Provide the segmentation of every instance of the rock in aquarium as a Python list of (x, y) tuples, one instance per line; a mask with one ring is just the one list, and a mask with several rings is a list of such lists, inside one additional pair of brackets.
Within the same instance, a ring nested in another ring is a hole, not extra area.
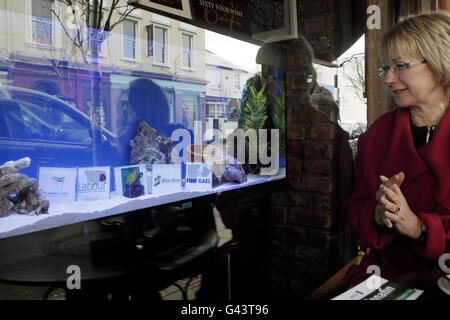
[(242, 183), (247, 181), (247, 177), (244, 169), (241, 163), (239, 162), (234, 158), (227, 154), (226, 155), (226, 168), (223, 174), (222, 179), (222, 183), (225, 182), (231, 182)]
[(23, 174), (17, 173), (22, 169), (26, 168), (31, 164), (31, 159), (27, 157), (14, 161), (9, 161), (0, 166), (0, 216), (7, 216), (9, 212), (15, 212), (30, 215), (37, 215), (47, 213), (49, 206), (49, 201), (45, 199), (39, 191), (39, 186), (36, 179), (27, 176)]
[(146, 122), (144, 121), (139, 124), (135, 138), (131, 140), (130, 144), (131, 146), (131, 153), (130, 164), (134, 165), (137, 164), (146, 164), (149, 171), (151, 170), (151, 164), (166, 164), (171, 163), (171, 157), (170, 157), (173, 145), (172, 140), (161, 135)]
[(238, 164), (226, 164), (226, 169), (223, 174), (222, 178), (222, 182), (233, 182), (242, 183), (246, 181), (247, 181), (247, 177), (243, 168), (242, 165)]

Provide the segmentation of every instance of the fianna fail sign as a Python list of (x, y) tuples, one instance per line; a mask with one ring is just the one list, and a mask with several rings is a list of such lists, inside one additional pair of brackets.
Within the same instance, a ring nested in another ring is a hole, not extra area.
[(39, 167), (39, 184), (43, 194), (51, 203), (70, 202), (75, 202), (76, 192), (77, 168), (70, 168), (48, 167)]

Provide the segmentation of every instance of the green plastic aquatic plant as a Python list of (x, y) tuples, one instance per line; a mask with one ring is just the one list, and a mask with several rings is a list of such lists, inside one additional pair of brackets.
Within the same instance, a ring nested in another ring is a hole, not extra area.
[(265, 92), (266, 87), (264, 84), (259, 91), (253, 86), (249, 86), (248, 90), (250, 93), (247, 99), (244, 107), (245, 121), (245, 130), (253, 129), (257, 132), (262, 129), (266, 121), (267, 117), (267, 98)]

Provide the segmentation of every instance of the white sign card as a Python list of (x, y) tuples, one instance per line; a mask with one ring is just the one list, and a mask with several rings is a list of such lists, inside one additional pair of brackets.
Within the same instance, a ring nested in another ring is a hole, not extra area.
[(147, 177), (147, 193), (150, 194), (152, 193), (152, 172), (148, 170), (146, 171)]
[(167, 194), (179, 192), (182, 192), (181, 175), (181, 164), (152, 164), (152, 194)]
[(185, 191), (189, 192), (200, 191), (212, 191), (212, 165), (208, 163), (186, 163), (186, 174), (185, 187)]
[(115, 167), (114, 169), (115, 185), (116, 195), (123, 196), (130, 198), (135, 198), (146, 194), (147, 192), (146, 188), (147, 182), (147, 171), (145, 165), (133, 165), (129, 166)]
[(77, 201), (92, 200), (100, 200), (109, 199), (110, 183), (110, 167), (90, 167), (86, 168), (78, 168), (77, 193)]
[(75, 202), (76, 190), (77, 168), (69, 168), (47, 167), (39, 167), (39, 184), (43, 194), (46, 199), (48, 199), (50, 203), (71, 202)]

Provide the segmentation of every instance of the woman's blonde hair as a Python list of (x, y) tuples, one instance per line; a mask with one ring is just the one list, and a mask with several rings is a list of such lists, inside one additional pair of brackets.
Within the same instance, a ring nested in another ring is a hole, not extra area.
[(399, 55), (399, 57), (414, 57), (426, 59), (428, 65), (438, 80), (444, 87), (445, 92), (448, 98), (450, 94), (450, 14), (443, 12), (435, 12), (437, 13), (424, 14), (407, 18), (398, 24), (384, 36), (382, 44), (383, 52), (383, 58), (388, 61), (391, 61), (394, 53)]

